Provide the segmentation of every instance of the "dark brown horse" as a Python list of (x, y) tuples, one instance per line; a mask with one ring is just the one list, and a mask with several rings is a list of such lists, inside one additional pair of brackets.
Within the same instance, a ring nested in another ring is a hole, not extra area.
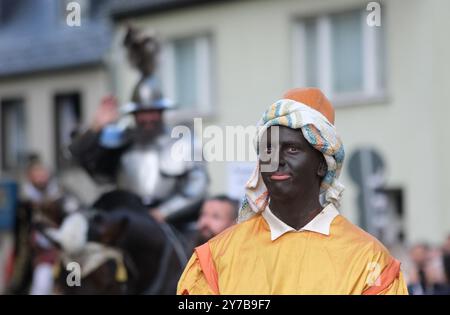
[[(120, 253), (120, 259), (108, 258), (93, 271), (81, 279), (80, 286), (68, 286), (66, 280), (69, 274), (62, 265), (59, 283), (62, 293), (67, 294), (175, 294), (178, 280), (185, 265), (187, 257), (185, 247), (176, 233), (169, 225), (157, 222), (150, 216), (138, 197), (130, 193), (117, 190), (104, 195), (93, 205), (94, 211), (89, 215), (88, 243), (93, 244), (101, 244), (106, 252)], [(124, 266), (126, 270), (126, 278), (118, 279), (117, 274)]]

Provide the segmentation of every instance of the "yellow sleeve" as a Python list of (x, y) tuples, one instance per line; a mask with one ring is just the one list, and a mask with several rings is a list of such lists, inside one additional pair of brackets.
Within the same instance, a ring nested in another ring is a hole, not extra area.
[(409, 295), (407, 288), (407, 286), (403, 276), (403, 273), (400, 271), (399, 277), (387, 288), (378, 295)]
[(177, 292), (178, 295), (186, 294), (193, 295), (212, 295), (213, 293), (208, 284), (204, 276), (196, 253), (194, 252), (189, 261), (178, 283)]

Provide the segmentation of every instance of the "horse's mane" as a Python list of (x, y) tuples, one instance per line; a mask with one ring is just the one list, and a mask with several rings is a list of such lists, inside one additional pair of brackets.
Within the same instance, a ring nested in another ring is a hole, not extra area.
[(143, 204), (139, 196), (125, 190), (118, 189), (108, 192), (104, 194), (93, 204), (93, 208), (98, 210), (110, 212), (111, 211), (122, 208), (126, 208), (133, 211), (142, 212), (146, 212), (146, 208)]

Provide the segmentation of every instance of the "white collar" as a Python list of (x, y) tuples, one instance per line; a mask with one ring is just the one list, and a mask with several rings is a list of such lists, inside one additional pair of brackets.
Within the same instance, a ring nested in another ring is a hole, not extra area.
[(311, 231), (323, 234), (328, 236), (330, 232), (330, 228), (331, 224), (334, 219), (339, 213), (333, 204), (329, 204), (307, 224), (299, 230), (297, 230), (282, 221), (272, 213), (272, 212), (267, 205), (266, 209), (262, 212), (262, 215), (268, 224), (271, 232), (271, 240), (274, 241), (275, 240), (284, 234), (290, 232), (294, 232)]

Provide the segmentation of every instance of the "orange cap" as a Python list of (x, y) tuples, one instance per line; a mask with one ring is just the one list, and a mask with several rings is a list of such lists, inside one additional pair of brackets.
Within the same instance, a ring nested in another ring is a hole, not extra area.
[(320, 89), (316, 88), (296, 88), (288, 91), (283, 95), (283, 98), (293, 100), (307, 105), (323, 114), (327, 118), (331, 124), (334, 124), (335, 118), (335, 114), (334, 109), (332, 105)]

